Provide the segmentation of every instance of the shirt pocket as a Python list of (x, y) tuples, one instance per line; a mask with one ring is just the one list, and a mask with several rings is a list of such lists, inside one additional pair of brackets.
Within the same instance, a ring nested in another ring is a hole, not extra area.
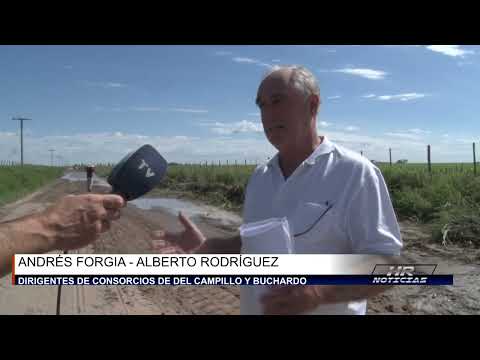
[(292, 227), (293, 240), (296, 253), (323, 252), (327, 253), (330, 252), (335, 253), (343, 250), (344, 242), (345, 238), (342, 234), (340, 217), (337, 214), (335, 207), (330, 204), (307, 202), (303, 202), (298, 205), (296, 210), (289, 220)]

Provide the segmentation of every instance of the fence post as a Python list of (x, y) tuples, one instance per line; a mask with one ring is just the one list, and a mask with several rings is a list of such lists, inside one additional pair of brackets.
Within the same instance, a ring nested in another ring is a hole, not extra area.
[(427, 147), (428, 166), (428, 168), (430, 175), (432, 174), (431, 165), (431, 147), (429, 144)]
[(390, 166), (392, 166), (392, 155), (391, 148), (389, 148), (389, 156)]
[(474, 171), (474, 175), (475, 177), (477, 173), (476, 160), (476, 155), (475, 146), (475, 142), (473, 142), (473, 159)]

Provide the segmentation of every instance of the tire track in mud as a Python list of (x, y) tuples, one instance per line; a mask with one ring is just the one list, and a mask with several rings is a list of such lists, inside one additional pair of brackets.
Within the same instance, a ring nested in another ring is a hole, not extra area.
[[(121, 300), (125, 296), (124, 305), (128, 303), (134, 289), (138, 291), (158, 306), (158, 314), (239, 314), (239, 298), (238, 291), (225, 287), (172, 285), (166, 286), (146, 286), (117, 286), (116, 290)], [(138, 221), (142, 214), (137, 214), (138, 209), (124, 209), (132, 216), (123, 217), (123, 221), (118, 221), (113, 225), (108, 237), (104, 237), (94, 251), (98, 253), (126, 253), (126, 246), (130, 253), (156, 253), (160, 254), (175, 253), (183, 253), (180, 249), (165, 243), (153, 250), (153, 243), (149, 240), (145, 241), (149, 236), (149, 231), (144, 229), (155, 227), (147, 226)], [(145, 240), (135, 242), (139, 248), (132, 248), (132, 244), (125, 244), (125, 238), (137, 238)], [(135, 293), (133, 300), (139, 295)], [(137, 235), (143, 232), (143, 236)], [(136, 227), (144, 228), (138, 230)], [(121, 240), (120, 234), (124, 237)]]

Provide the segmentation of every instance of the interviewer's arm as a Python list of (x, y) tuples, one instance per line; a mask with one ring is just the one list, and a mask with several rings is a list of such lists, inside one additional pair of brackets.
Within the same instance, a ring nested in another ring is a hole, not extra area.
[(6, 222), (0, 224), (0, 277), (11, 272), (12, 258), (14, 254), (44, 253), (55, 250), (69, 250), (84, 247), (98, 238), (99, 234), (109, 230), (112, 221), (120, 218), (120, 208), (126, 204), (121, 197), (116, 195), (69, 195), (64, 197), (48, 209), (43, 212)]
[(13, 254), (42, 253), (48, 252), (53, 250), (53, 231), (49, 231), (41, 216), (36, 215), (26, 217), (9, 222), (0, 224), (0, 278), (11, 272)]

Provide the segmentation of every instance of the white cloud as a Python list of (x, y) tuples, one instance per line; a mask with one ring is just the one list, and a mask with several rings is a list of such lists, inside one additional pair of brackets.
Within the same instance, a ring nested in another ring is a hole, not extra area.
[(386, 72), (379, 70), (370, 69), (366, 68), (345, 68), (343, 69), (332, 70), (334, 71), (332, 72), (336, 72), (358, 76), (372, 80), (379, 80), (384, 79), (387, 74)]
[(471, 65), (475, 63), (471, 61), (460, 61), (456, 64), (461, 67), (462, 67), (466, 65)]
[(156, 112), (164, 110), (160, 107), (132, 107), (129, 109), (133, 111), (144, 112)]
[(265, 67), (270, 69), (273, 68), (275, 67), (270, 64), (261, 62), (258, 62), (257, 65)]
[(404, 139), (415, 140), (421, 140), (422, 138), (422, 136), (416, 134), (408, 133), (402, 133), (389, 132), (385, 133), (386, 136)]
[(431, 134), (431, 131), (417, 128), (412, 128), (414, 129), (410, 129), (396, 132), (388, 132), (384, 135), (391, 137), (406, 139), (418, 141), (424, 140), (426, 136)]
[[(203, 138), (188, 136), (180, 134), (169, 136), (158, 136), (121, 132), (117, 130), (113, 132), (39, 137), (25, 136), (25, 159), (27, 163), (50, 164), (50, 148), (56, 148), (56, 154), (61, 154), (69, 164), (85, 162), (117, 162), (127, 153), (145, 144), (151, 144), (170, 162), (186, 162), (190, 163), (227, 161), (243, 163), (246, 158), (249, 163), (257, 161), (262, 163), (277, 152), (264, 137), (257, 135), (262, 131), (261, 123), (242, 122), (231, 124), (210, 122), (210, 127), (230, 129), (216, 136)], [(393, 136), (370, 135), (348, 131), (333, 126), (322, 130), (322, 135), (326, 135), (330, 140), (357, 152), (363, 151), (367, 158), (379, 161), (388, 161), (388, 149), (392, 148), (393, 161), (400, 159), (407, 159), (411, 162), (426, 162), (426, 144), (432, 144), (432, 160), (436, 162), (471, 162), (472, 141), (469, 134), (450, 135), (450, 140), (433, 136), (426, 141), (424, 135), (420, 135), (408, 130), (392, 132)], [(11, 133), (0, 132), (0, 160), (19, 161), (19, 138)], [(234, 130), (245, 131), (244, 136), (238, 137), (234, 135)], [(249, 133), (256, 136), (247, 137)]]
[(458, 45), (429, 45), (431, 46), (426, 46), (426, 48), (432, 51), (440, 53), (448, 56), (464, 58), (465, 56), (469, 54), (473, 54), (474, 52), (473, 50), (469, 50), (463, 49)]
[(123, 112), (128, 110), (118, 107), (109, 107), (109, 108), (101, 106), (96, 106), (92, 109), (94, 109), (94, 111), (108, 112)]
[(246, 115), (251, 116), (259, 117), (261, 114), (258, 112), (254, 112), (256, 113), (249, 113)]
[(245, 57), (235, 57), (232, 59), (234, 62), (243, 63), (251, 63), (253, 64), (258, 63), (258, 60), (253, 59)]
[(173, 108), (169, 110), (172, 111), (176, 112), (193, 113), (208, 113), (208, 110), (198, 109), (180, 108)]
[(423, 45), (383, 45), (381, 46), (388, 47), (404, 48), (411, 47), (419, 47)]
[(426, 135), (431, 134), (431, 131), (419, 129), (417, 128), (413, 128), (415, 129), (410, 129), (406, 131), (408, 132), (419, 135)]
[(258, 133), (263, 132), (263, 127), (260, 123), (256, 123), (244, 120), (239, 122), (233, 123), (221, 123), (219, 122), (215, 123), (211, 130), (215, 133), (222, 135), (227, 135), (239, 133)]
[(341, 98), (341, 96), (331, 96), (326, 98), (329, 100), (336, 100)]
[(127, 87), (127, 85), (122, 83), (114, 82), (95, 82), (87, 81), (84, 83), (88, 86), (93, 87), (112, 88), (122, 88)]
[(426, 97), (427, 96), (426, 94), (416, 93), (404, 93), (406, 94), (389, 95), (385, 95), (377, 96), (377, 99), (383, 101), (399, 100), (400, 101), (409, 101)]
[(319, 124), (318, 125), (323, 128), (324, 128), (328, 127), (332, 125), (333, 124), (325, 121), (321, 121), (317, 123)]
[(217, 51), (216, 50), (215, 55), (219, 56), (223, 56), (230, 55), (233, 53), (229, 51)]
[[(419, 161), (425, 157), (425, 144), (422, 140), (414, 138), (410, 138), (399, 136), (377, 136), (361, 134), (353, 132), (349, 132), (344, 130), (327, 130), (322, 132), (331, 140), (351, 150), (358, 152), (363, 151), (364, 155), (371, 160), (384, 161), (388, 161), (388, 149), (392, 147), (394, 160), (401, 158), (409, 159), (410, 161), (415, 160)], [(414, 134), (408, 134), (414, 136)]]
[(479, 140), (477, 140), (472, 138), (469, 139), (461, 138), (460, 139), (456, 139), (455, 141), (460, 144), (464, 144), (471, 145), (475, 142)]
[(126, 87), (126, 85), (121, 83), (117, 83), (109, 82), (110, 83), (106, 83), (104, 86), (108, 88), (119, 88)]
[(122, 109), (117, 107), (111, 108), (107, 108), (99, 106), (95, 106), (93, 110), (100, 111), (114, 111), (118, 112), (123, 111), (148, 112), (159, 112), (166, 111), (179, 112), (197, 114), (204, 113), (208, 113), (208, 110), (201, 109), (181, 108), (170, 108), (168, 109), (160, 107), (154, 106), (135, 106), (127, 108)]
[(281, 62), (280, 61), (279, 59), (273, 59), (270, 61), (277, 63)]
[(235, 62), (239, 63), (243, 63), (252, 64), (265, 67), (270, 68), (274, 67), (271, 64), (265, 63), (259, 60), (251, 58), (245, 57), (235, 57), (231, 59)]
[(443, 134), (442, 137), (447, 138), (451, 135), (448, 134)]
[(364, 98), (374, 98), (377, 96), (374, 94), (367, 94), (362, 96)]
[(11, 132), (0, 132), (0, 137), (10, 137), (15, 136), (18, 134)]
[(358, 131), (359, 129), (358, 127), (354, 126), (349, 126), (345, 127), (345, 130), (351, 132)]
[[(80, 134), (72, 135), (50, 136), (37, 137), (25, 136), (25, 143), (29, 145), (25, 147), (24, 155), (26, 163), (42, 164), (50, 164), (50, 153), (48, 149), (53, 148), (64, 157), (65, 161), (71, 164), (83, 162), (114, 162), (118, 161), (128, 152), (127, 149), (135, 149), (147, 143), (149, 143), (156, 147), (162, 154), (170, 154), (176, 151), (181, 151), (186, 142), (193, 138), (184, 138), (149, 136), (134, 134), (127, 134), (117, 131), (107, 133)], [(18, 141), (17, 137), (2, 137), (0, 143), (0, 160), (18, 160), (15, 156), (19, 154), (18, 147)]]

